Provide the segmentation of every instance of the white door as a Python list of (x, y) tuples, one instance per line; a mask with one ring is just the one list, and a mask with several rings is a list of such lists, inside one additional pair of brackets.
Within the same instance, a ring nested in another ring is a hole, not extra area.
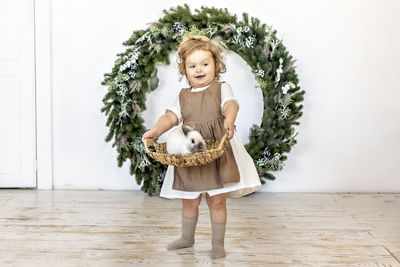
[(35, 119), (35, 89), (34, 48), (34, 0), (0, 0), (0, 187), (36, 187), (36, 152)]

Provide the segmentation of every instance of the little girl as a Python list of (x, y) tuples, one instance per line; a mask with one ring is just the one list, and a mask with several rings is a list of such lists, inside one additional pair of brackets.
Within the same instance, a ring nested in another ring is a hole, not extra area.
[(218, 82), (221, 73), (225, 73), (225, 65), (222, 59), (221, 48), (215, 42), (204, 36), (192, 36), (185, 39), (178, 47), (178, 63), (180, 75), (185, 75), (191, 87), (181, 90), (175, 102), (159, 119), (152, 129), (143, 134), (142, 139), (155, 139), (171, 128), (181, 123), (195, 127), (202, 135), (204, 139), (220, 140), (226, 132), (229, 140), (225, 153), (218, 159), (206, 165), (193, 167), (177, 167), (169, 166), (162, 187), (160, 196), (168, 198), (182, 198), (182, 234), (180, 238), (168, 244), (168, 249), (174, 250), (193, 246), (195, 229), (199, 212), (198, 208), (204, 192), (209, 209), (212, 225), (212, 245), (211, 258), (216, 259), (225, 257), (224, 241), (227, 216), (226, 197), (239, 197), (250, 193), (260, 188), (261, 184), (252, 159), (235, 133), (235, 122), (239, 106), (238, 102), (233, 95), (231, 86), (224, 82)]

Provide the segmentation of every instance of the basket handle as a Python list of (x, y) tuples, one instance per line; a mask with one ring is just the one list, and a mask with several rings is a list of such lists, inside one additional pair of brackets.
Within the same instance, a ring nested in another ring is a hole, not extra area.
[(154, 141), (151, 139), (150, 139), (147, 138), (143, 140), (144, 146), (145, 146), (145, 150), (147, 154), (150, 154), (150, 152), (148, 148), (148, 143), (149, 141), (150, 145), (154, 144)]
[(218, 146), (218, 150), (221, 150), (227, 138), (227, 133), (225, 133), (220, 142)]

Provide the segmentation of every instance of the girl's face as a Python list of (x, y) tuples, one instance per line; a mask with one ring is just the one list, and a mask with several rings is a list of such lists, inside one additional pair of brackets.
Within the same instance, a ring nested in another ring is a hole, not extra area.
[(206, 86), (210, 84), (215, 78), (215, 63), (211, 52), (203, 50), (195, 50), (190, 54), (186, 57), (185, 68), (186, 72), (186, 76), (191, 86), (197, 88)]

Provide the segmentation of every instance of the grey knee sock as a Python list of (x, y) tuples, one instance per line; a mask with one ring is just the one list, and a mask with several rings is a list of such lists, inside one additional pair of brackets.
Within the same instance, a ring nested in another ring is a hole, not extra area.
[(226, 223), (212, 223), (212, 245), (211, 258), (215, 259), (222, 258), (226, 256), (226, 253), (224, 247), (224, 242), (226, 226)]
[(170, 250), (175, 250), (179, 249), (193, 246), (194, 242), (194, 235), (198, 217), (194, 218), (188, 218), (182, 217), (182, 233), (181, 237), (174, 241), (168, 244), (167, 249)]

